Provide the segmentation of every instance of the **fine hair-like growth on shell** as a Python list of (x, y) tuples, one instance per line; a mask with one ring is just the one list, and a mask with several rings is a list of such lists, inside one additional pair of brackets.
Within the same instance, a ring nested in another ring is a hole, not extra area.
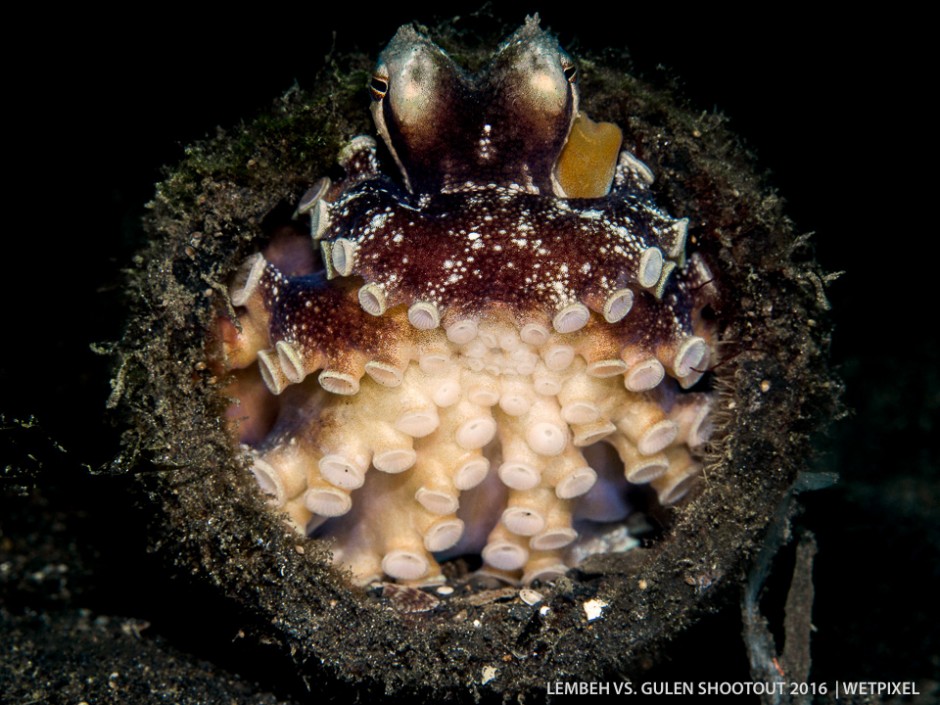
[[(162, 514), (157, 540), (175, 560), (238, 605), (255, 638), (281, 646), (301, 678), (338, 678), (361, 688), (427, 693), (516, 693), (540, 689), (563, 672), (586, 681), (635, 671), (731, 584), (802, 466), (809, 435), (831, 403), (820, 278), (773, 194), (765, 192), (719, 117), (688, 112), (667, 96), (597, 60), (577, 65), (533, 19), (498, 46), (467, 46), (444, 28), (434, 41), (411, 27), (401, 28), (378, 60), (347, 56), (311, 94), (293, 90), (260, 120), (192, 148), (184, 162), (160, 185), (151, 209), (154, 241), (134, 279), (137, 307), (122, 348), (114, 401), (128, 411), (127, 458), (144, 449), (156, 464), (173, 470), (149, 476), (149, 489)], [(483, 591), (463, 579), (478, 568), (511, 584), (534, 583), (536, 590)], [(635, 549), (636, 518), (658, 527), (658, 534)], [(369, 120), (363, 84), (369, 83), (373, 120)]]

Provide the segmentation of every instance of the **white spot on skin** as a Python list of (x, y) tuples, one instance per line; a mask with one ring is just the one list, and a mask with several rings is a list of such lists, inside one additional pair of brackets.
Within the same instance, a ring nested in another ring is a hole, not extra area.
[(383, 213), (376, 215), (372, 218), (368, 227), (369, 228), (376, 231), (382, 228), (385, 224), (389, 216)]

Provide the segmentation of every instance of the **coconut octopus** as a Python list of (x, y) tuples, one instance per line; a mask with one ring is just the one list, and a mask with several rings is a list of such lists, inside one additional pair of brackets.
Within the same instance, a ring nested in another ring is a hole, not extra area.
[[(451, 556), (478, 554), (485, 570), (525, 583), (554, 579), (591, 552), (613, 548), (595, 528), (628, 515), (627, 488), (646, 483), (664, 506), (678, 501), (693, 485), (701, 467), (696, 457), (710, 434), (713, 393), (696, 384), (717, 360), (716, 328), (703, 312), (718, 294), (705, 258), (687, 247), (688, 220), (661, 210), (652, 196), (653, 171), (622, 146), (618, 126), (593, 122), (579, 110), (578, 68), (554, 38), (530, 17), (475, 75), (461, 69), (441, 48), (411, 26), (402, 27), (380, 55), (370, 86), (374, 123), (391, 158), (381, 154), (372, 136), (355, 136), (337, 156), (345, 178), (320, 180), (299, 202), (296, 219), (309, 223), (310, 237), (277, 237), (243, 264), (230, 288), (230, 308), (219, 316), (222, 364), (231, 375), (229, 419), (260, 487), (302, 533), (332, 540), (334, 561), (360, 584), (389, 579), (419, 584), (443, 581), (441, 562)], [(383, 160), (396, 163), (399, 173), (384, 173)]]

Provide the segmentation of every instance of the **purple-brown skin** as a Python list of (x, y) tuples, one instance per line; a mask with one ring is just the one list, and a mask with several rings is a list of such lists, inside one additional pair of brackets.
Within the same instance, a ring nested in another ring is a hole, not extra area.
[(707, 439), (711, 393), (688, 391), (717, 360), (715, 335), (702, 312), (716, 294), (708, 264), (686, 246), (687, 220), (672, 218), (651, 197), (652, 173), (629, 153), (614, 154), (613, 180), (588, 198), (569, 198), (569, 182), (558, 161), (565, 149), (590, 149), (568, 138), (579, 116), (576, 66), (553, 38), (529, 18), (477, 75), (466, 74), (438, 46), (409, 26), (401, 28), (380, 56), (371, 85), (374, 122), (400, 172), (383, 174), (373, 138), (358, 136), (338, 156), (347, 176), (337, 185), (323, 180), (303, 198), (297, 213), (310, 219), (312, 246), (321, 248), (325, 268), (315, 269), (308, 254), (292, 261), (297, 245), (277, 241), (248, 260), (230, 290), (239, 321), (222, 321), (225, 365), (236, 374), (236, 433), (252, 454), (258, 482), (299, 530), (336, 539), (334, 558), (359, 584), (386, 577), (419, 584), (443, 580), (437, 559), (460, 553), (482, 553), (484, 568), (514, 581), (551, 580), (590, 551), (610, 549), (598, 522), (622, 520), (631, 509), (622, 498), (629, 482), (651, 484), (663, 504), (679, 501), (697, 473), (696, 451)]

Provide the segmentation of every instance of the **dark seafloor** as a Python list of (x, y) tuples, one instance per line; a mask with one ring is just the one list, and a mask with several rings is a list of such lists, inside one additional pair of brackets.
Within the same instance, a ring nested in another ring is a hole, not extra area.
[[(198, 18), (183, 15), (149, 18), (146, 30), (128, 16), (119, 31), (106, 31), (94, 14), (58, 16), (55, 23), (25, 25), (31, 52), (18, 55), (7, 89), (13, 125), (5, 133), (14, 185), (8, 200), (3, 285), (6, 316), (0, 386), (0, 702), (19, 703), (299, 703), (357, 696), (334, 682), (298, 684), (279, 659), (245, 643), (236, 611), (150, 555), (133, 480), (106, 472), (117, 447), (120, 419), (106, 418), (109, 363), (89, 346), (119, 338), (122, 328), (121, 271), (140, 244), (139, 218), (164, 165), (180, 160), (184, 145), (261, 111), (295, 82), (312, 82), (334, 40), (339, 51), (355, 47), (374, 55), (402, 22), (415, 18), (429, 23), (435, 14), (422, 8), (370, 15), (353, 9), (276, 14), (272, 8), (259, 17)], [(922, 184), (933, 140), (922, 96), (927, 87), (916, 18), (850, 16), (826, 21), (809, 13), (747, 18), (646, 10), (617, 21), (531, 6), (504, 15), (517, 22), (534, 9), (570, 50), (627, 45), (637, 73), (662, 86), (677, 75), (681, 92), (704, 111), (721, 110), (757, 155), (801, 230), (815, 231), (816, 254), (827, 270), (847, 272), (829, 290), (834, 322), (832, 361), (845, 383), (846, 416), (819, 438), (815, 470), (840, 473), (839, 483), (803, 497), (795, 528), (816, 536), (811, 681), (916, 681), (920, 702), (940, 702), (940, 606), (940, 493), (938, 440), (940, 387), (931, 249), (933, 201)], [(695, 625), (643, 679), (650, 681), (750, 680), (738, 608), (732, 595), (724, 609)], [(793, 546), (782, 551), (762, 607), (771, 622), (780, 623)]]

